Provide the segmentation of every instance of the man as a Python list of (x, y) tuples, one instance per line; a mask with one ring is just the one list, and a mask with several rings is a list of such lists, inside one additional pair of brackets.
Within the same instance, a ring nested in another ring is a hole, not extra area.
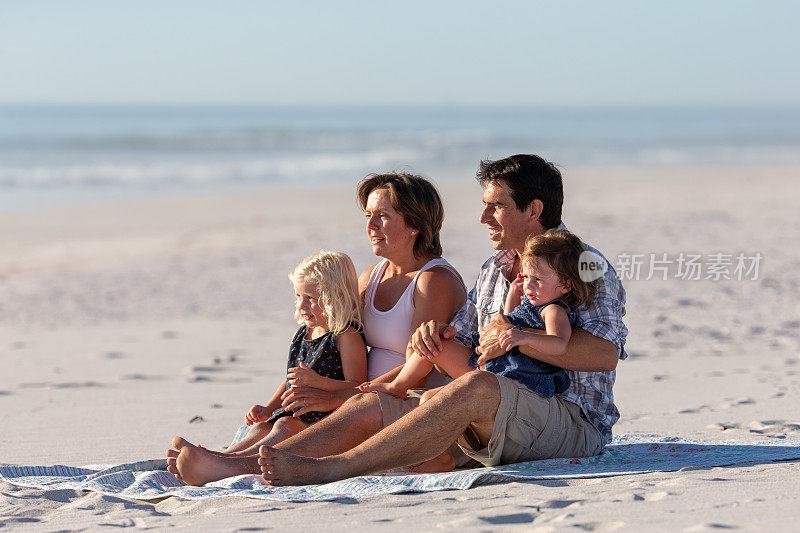
[[(620, 416), (613, 403), (612, 389), (617, 361), (625, 358), (624, 344), (627, 331), (623, 323), (625, 295), (616, 273), (610, 267), (598, 281), (597, 295), (588, 310), (580, 310), (578, 328), (574, 329), (565, 354), (560, 357), (536, 357), (567, 370), (573, 384), (562, 394), (545, 399), (513, 380), (484, 371), (469, 372), (442, 388), (433, 398), (417, 407), (418, 399), (403, 400), (381, 393), (357, 394), (346, 401), (339, 409), (307, 430), (273, 447), (262, 447), (258, 461), (265, 481), (278, 486), (327, 482), (422, 462), (438, 456), (455, 442), (469, 456), (487, 465), (553, 457), (588, 456), (599, 453), (611, 439), (611, 427)], [(565, 228), (561, 222), (563, 190), (560, 172), (551, 164), (536, 155), (517, 155), (494, 162), (483, 162), (478, 173), (485, 205), (480, 221), (488, 227), (495, 254), (483, 265), (477, 283), (451, 325), (431, 321), (420, 326), (409, 342), (410, 349), (434, 361), (441, 350), (459, 350), (466, 359), (470, 349), (469, 334), (481, 328), (479, 351), (490, 358), (505, 351), (499, 346), (498, 335), (512, 326), (501, 313), (510, 282), (520, 273), (519, 257), (526, 239), (554, 227)], [(232, 468), (229, 475), (251, 471), (255, 465), (247, 465), (238, 470)], [(298, 397), (296, 407), (305, 405), (306, 399)]]
[[(623, 323), (625, 293), (615, 271), (606, 263), (608, 269), (598, 280), (597, 294), (589, 309), (578, 309), (579, 323), (571, 337), (567, 352), (560, 358), (537, 353), (536, 359), (567, 369), (572, 383), (568, 391), (549, 399), (544, 399), (520, 384), (502, 376), (497, 376), (501, 399), (487, 450), (477, 450), (463, 439), (458, 442), (466, 454), (487, 466), (542, 458), (596, 455), (611, 439), (611, 428), (620, 416), (612, 401), (616, 362), (627, 357), (624, 346), (627, 330)], [(484, 187), (484, 207), (480, 222), (486, 224), (496, 253), (484, 263), (474, 289), (469, 293), (467, 305), (459, 312), (450, 326), (432, 322), (422, 325), (412, 337), (411, 344), (416, 352), (433, 360), (443, 346), (442, 333), (471, 348), (470, 332), (482, 329), (478, 351), (491, 358), (504, 351), (497, 342), (497, 334), (512, 327), (502, 312), (510, 281), (515, 279), (520, 269), (519, 259), (527, 238), (552, 228), (567, 229), (561, 221), (563, 187), (560, 172), (550, 163), (535, 155), (516, 155), (499, 161), (482, 163), (477, 178)], [(595, 249), (588, 247), (598, 258), (602, 257)]]

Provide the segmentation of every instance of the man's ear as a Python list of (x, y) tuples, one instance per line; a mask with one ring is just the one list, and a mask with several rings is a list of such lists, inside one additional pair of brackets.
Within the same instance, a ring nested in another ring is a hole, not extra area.
[(543, 211), (543, 205), (542, 201), (538, 199), (534, 199), (529, 206), (529, 208), (531, 211), (531, 215), (532, 219), (538, 221)]

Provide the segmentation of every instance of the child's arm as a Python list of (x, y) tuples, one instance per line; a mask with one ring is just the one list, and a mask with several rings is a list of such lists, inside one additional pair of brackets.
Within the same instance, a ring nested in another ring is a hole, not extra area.
[(345, 381), (327, 378), (321, 376), (301, 362), (299, 367), (290, 368), (287, 374), (288, 379), (292, 380), (292, 384), (302, 385), (328, 391), (336, 391), (355, 387), (364, 382), (367, 374), (366, 347), (359, 333), (351, 328), (336, 337), (336, 343), (341, 357)]
[(247, 425), (266, 420), (271, 416), (273, 412), (281, 406), (281, 398), (286, 389), (286, 382), (284, 379), (270, 400), (265, 406), (259, 405), (254, 405), (246, 415), (245, 420)]
[(558, 366), (554, 359), (564, 354), (572, 331), (566, 310), (558, 304), (550, 304), (540, 312), (546, 328), (544, 334), (529, 330), (510, 329), (501, 333), (498, 338), (501, 348), (507, 351), (517, 345), (522, 353), (529, 356)]
[(523, 294), (523, 285), (522, 287), (523, 279), (522, 274), (518, 274), (517, 278), (512, 282), (510, 283), (509, 290), (505, 303), (503, 312), (507, 315), (513, 311), (516, 307), (520, 305)]

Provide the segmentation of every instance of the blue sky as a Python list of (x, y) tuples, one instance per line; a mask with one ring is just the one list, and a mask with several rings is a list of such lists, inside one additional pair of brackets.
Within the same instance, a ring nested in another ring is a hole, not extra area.
[(381, 2), (287, 2), (127, 1), (62, 1), (6, 0), (0, 3), (0, 103), (32, 102), (99, 103), (203, 103), (325, 105), (410, 105), (442, 104), (579, 106), (590, 105), (718, 105), (729, 106), (800, 105), (800, 34), (795, 26), (800, 18), (800, 3), (723, 0), (654, 2), (545, 1), (489, 2), (404, 1), (386, 5)]

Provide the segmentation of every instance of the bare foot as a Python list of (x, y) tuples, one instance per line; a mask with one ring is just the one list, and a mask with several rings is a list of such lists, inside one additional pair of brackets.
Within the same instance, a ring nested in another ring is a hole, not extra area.
[(260, 457), (258, 461), (261, 466), (262, 478), (266, 484), (274, 486), (318, 484), (346, 478), (347, 475), (337, 475), (324, 466), (325, 460), (295, 455), (285, 451), (264, 445), (259, 448)]
[(224, 457), (211, 454), (190, 443), (183, 438), (177, 437), (173, 441), (173, 447), (178, 451), (178, 455), (174, 459), (174, 471), (169, 467), (172, 457), (168, 457), (168, 470), (188, 484), (197, 486), (229, 477), (246, 474), (257, 474), (259, 469), (256, 456), (239, 458)]
[(416, 473), (429, 473), (448, 472), (454, 470), (455, 466), (455, 461), (451, 452), (448, 450), (435, 458), (424, 462), (418, 465), (411, 467), (409, 471)]
[(405, 400), (407, 397), (407, 391), (404, 389), (399, 389), (391, 383), (365, 382), (360, 385), (359, 388), (362, 392), (383, 392), (402, 399)]
[(167, 457), (167, 470), (175, 476), (177, 480), (182, 480), (182, 479), (177, 469), (176, 464), (179, 453), (177, 450), (172, 449), (168, 449), (166, 453)]
[(212, 450), (205, 447), (201, 445), (196, 446), (203, 451), (209, 453), (213, 455), (225, 457), (235, 456), (244, 455), (236, 452), (229, 452)]

